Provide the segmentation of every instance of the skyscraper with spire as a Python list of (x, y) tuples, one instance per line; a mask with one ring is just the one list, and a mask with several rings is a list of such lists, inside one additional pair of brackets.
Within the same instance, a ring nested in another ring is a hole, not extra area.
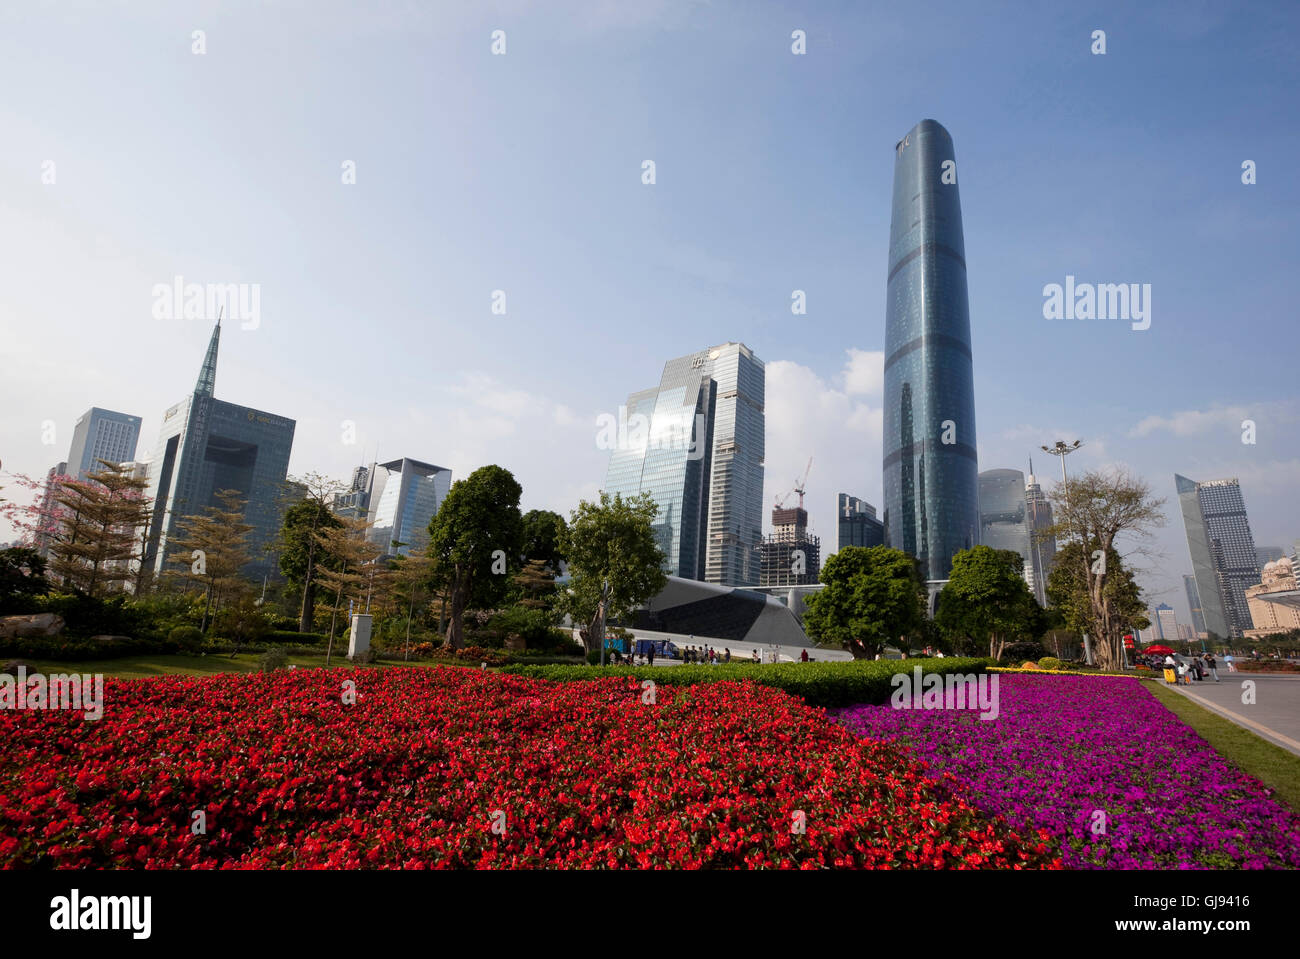
[(214, 398), (221, 325), (219, 319), (212, 333), (193, 393), (166, 411), (149, 467), (149, 494), (154, 514), (147, 541), (146, 563), (159, 573), (175, 558), (167, 553), (167, 542), (175, 537), (179, 521), (186, 516), (202, 514), (206, 506), (219, 505), (216, 492), (236, 489), (246, 501), (245, 521), (253, 527), (247, 540), (252, 561), (245, 571), (254, 576), (275, 572), (275, 562), (265, 549), (276, 539), (283, 511), (283, 493), (296, 423), (292, 419)]

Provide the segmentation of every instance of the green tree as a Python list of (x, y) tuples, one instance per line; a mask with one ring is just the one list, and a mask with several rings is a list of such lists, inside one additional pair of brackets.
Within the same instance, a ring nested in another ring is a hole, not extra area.
[(210, 618), (218, 611), (222, 600), (236, 595), (244, 582), (239, 571), (249, 563), (248, 534), (254, 526), (244, 521), (244, 501), (239, 491), (227, 489), (215, 493), (219, 505), (207, 506), (202, 514), (183, 517), (177, 523), (179, 535), (166, 544), (170, 562), (178, 567), (181, 576), (202, 587), (205, 599), (201, 630), (206, 634)]
[[(1101, 580), (1102, 596), (1108, 611), (1109, 628), (1097, 619), (1091, 586), (1084, 572), (1098, 562), (1099, 541), (1092, 539), (1085, 548), (1080, 541), (1069, 541), (1057, 552), (1053, 569), (1048, 579), (1046, 593), (1050, 606), (1067, 628), (1085, 633), (1094, 638), (1102, 636), (1106, 627), (1117, 631), (1121, 645), (1123, 634), (1147, 628), (1150, 623), (1140, 588), (1119, 554), (1113, 547), (1106, 552), (1105, 577), (1092, 577), (1094, 582)], [(1122, 647), (1114, 659), (1101, 661), (1104, 668), (1116, 668), (1122, 661)]]
[[(1073, 554), (1073, 561), (1087, 588), (1089, 635), (1095, 640), (1100, 666), (1114, 670), (1123, 663), (1122, 636), (1128, 627), (1116, 604), (1125, 594), (1122, 582), (1116, 591), (1108, 587), (1112, 556), (1118, 557), (1118, 541), (1123, 537), (1139, 540), (1150, 537), (1152, 529), (1164, 525), (1163, 500), (1152, 498), (1150, 485), (1121, 468), (1105, 471), (1093, 471), (1058, 485), (1051, 495), (1056, 522), (1051, 529), (1060, 542), (1066, 539), (1089, 545), (1091, 549)], [(1054, 565), (1060, 568), (1059, 555)]]
[(125, 584), (134, 578), (129, 563), (138, 557), (137, 530), (147, 523), (147, 506), (144, 494), (146, 480), (134, 477), (122, 465), (101, 461), (101, 468), (88, 475), (85, 481), (68, 480), (59, 486), (57, 496), (61, 519), (50, 553), (49, 571), (61, 579), (65, 587), (92, 598), (100, 598), (109, 593), (122, 591)]
[(45, 576), (46, 563), (33, 547), (12, 547), (0, 551), (0, 614), (12, 612), (25, 612), (29, 610), (31, 601), (49, 591), (50, 585)]
[(547, 510), (531, 510), (522, 515), (522, 544), (521, 555), (525, 561), (540, 562), (554, 572), (561, 572), (561, 563), (564, 559), (563, 548), (564, 539), (567, 533), (567, 524), (560, 514)]
[(987, 645), (989, 657), (1000, 659), (1007, 642), (1032, 637), (1040, 624), (1039, 607), (1023, 578), (1023, 559), (1018, 552), (980, 545), (955, 554), (949, 580), (940, 594), (935, 619), (940, 629), (955, 642), (970, 640)]
[(806, 633), (820, 644), (849, 650), (855, 658), (871, 658), (881, 653), (887, 644), (916, 633), (925, 615), (926, 588), (915, 560), (900, 550), (882, 546), (870, 547), (846, 547), (839, 550), (823, 566), (820, 578), (825, 587), (808, 598), (803, 620)]
[(628, 617), (634, 609), (661, 591), (668, 581), (663, 569), (665, 559), (652, 526), (659, 509), (648, 492), (627, 499), (601, 491), (599, 504), (583, 501), (571, 515), (562, 547), (571, 579), (568, 588), (559, 598), (558, 608), (571, 616), (575, 623), (588, 623), (583, 642), (589, 653), (603, 647), (607, 619)]
[(340, 528), (342, 524), (331, 508), (331, 501), (334, 495), (342, 491), (342, 483), (313, 472), (294, 482), (306, 489), (306, 496), (286, 510), (283, 524), (280, 532), (279, 567), (291, 585), (300, 590), (301, 598), (299, 605), (299, 632), (309, 632), (313, 629), (315, 603), (323, 591), (316, 574), (319, 544), (317, 533), (328, 528)]
[(338, 526), (330, 525), (318, 530), (316, 534), (318, 549), (316, 572), (330, 609), (330, 625), (326, 664), (330, 664), (339, 613), (358, 606), (365, 607), (368, 596), (372, 593), (374, 582), (374, 566), (383, 552), (382, 548), (369, 540), (366, 534), (370, 526), (364, 519), (340, 517)]
[(495, 464), (477, 469), (466, 478), (455, 482), (429, 525), (428, 555), (434, 560), (434, 580), (445, 583), (450, 607), (445, 638), (451, 649), (464, 648), (464, 612), (473, 604), (477, 608), (487, 608), (500, 599), (509, 588), (511, 564), (517, 571), (523, 532), (519, 503), (523, 489), (509, 471)]

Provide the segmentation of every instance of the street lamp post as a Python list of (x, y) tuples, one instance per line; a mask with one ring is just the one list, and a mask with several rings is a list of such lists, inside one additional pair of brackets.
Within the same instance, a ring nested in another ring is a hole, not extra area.
[(1068, 478), (1066, 473), (1065, 458), (1068, 454), (1078, 450), (1082, 444), (1078, 439), (1072, 444), (1067, 444), (1063, 441), (1057, 440), (1053, 447), (1041, 446), (1042, 450), (1052, 455), (1059, 456), (1061, 461), (1063, 482), (1068, 482)]
[[(1065, 462), (1066, 456), (1080, 448), (1082, 444), (1080, 440), (1076, 440), (1072, 444), (1068, 444), (1061, 440), (1057, 440), (1053, 446), (1049, 447), (1045, 445), (1041, 446), (1042, 451), (1060, 458), (1062, 470), (1062, 485), (1068, 484), (1068, 479)], [(1092, 665), (1093, 656), (1088, 636), (1084, 632), (1084, 646), (1085, 656), (1088, 664)], [(1086, 533), (1083, 537), (1083, 547), (1086, 552), (1087, 538)]]

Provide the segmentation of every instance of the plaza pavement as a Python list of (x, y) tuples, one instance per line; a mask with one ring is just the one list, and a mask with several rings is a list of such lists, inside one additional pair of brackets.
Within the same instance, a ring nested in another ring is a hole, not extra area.
[[(1170, 687), (1205, 708), (1255, 733), (1261, 737), (1295, 754), (1300, 755), (1300, 674), (1230, 673), (1221, 665), (1218, 673), (1222, 682), (1216, 684), (1212, 679), (1191, 685)], [(1242, 703), (1243, 691), (1242, 683), (1247, 680), (1255, 681), (1255, 703), (1247, 705)]]

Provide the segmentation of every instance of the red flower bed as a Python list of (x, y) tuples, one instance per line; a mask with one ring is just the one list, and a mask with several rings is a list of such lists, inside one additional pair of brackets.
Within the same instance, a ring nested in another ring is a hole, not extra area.
[[(620, 678), (566, 685), (463, 669), (303, 670), (263, 675), (106, 682), (106, 715), (96, 723), (70, 711), (0, 711), (0, 866), (145, 868), (380, 867), (1060, 867), (1041, 839), (1024, 839), (959, 800), (941, 798), (921, 767), (895, 746), (859, 739), (815, 709), (775, 689), (727, 682), (658, 692), (658, 704), (644, 704), (636, 682)], [(356, 703), (345, 706), (341, 694), (345, 680), (356, 682)], [(206, 835), (190, 832), (195, 810), (206, 812)], [(797, 812), (804, 813), (805, 832), (791, 831)]]

